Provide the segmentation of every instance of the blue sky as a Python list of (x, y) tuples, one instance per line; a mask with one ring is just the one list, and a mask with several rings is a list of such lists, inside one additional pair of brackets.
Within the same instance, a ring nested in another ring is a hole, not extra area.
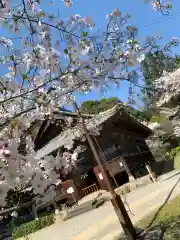
[[(107, 1), (99, 0), (73, 0), (73, 6), (68, 9), (62, 1), (63, 0), (56, 0), (56, 5), (48, 5), (49, 0), (42, 0), (40, 4), (43, 4), (45, 8), (52, 12), (57, 12), (57, 8), (59, 8), (59, 14), (62, 19), (67, 19), (70, 15), (78, 13), (83, 16), (91, 16), (96, 25), (100, 30), (103, 29), (106, 23), (106, 15), (114, 9), (118, 8), (124, 13), (128, 12), (132, 16), (131, 20), (132, 24), (137, 26), (139, 30), (139, 35), (138, 37), (140, 41), (143, 41), (147, 36), (160, 35), (164, 38), (162, 43), (166, 43), (173, 37), (180, 37), (180, 31), (178, 25), (180, 21), (180, 0), (172, 0), (173, 4), (172, 14), (167, 16), (162, 16), (161, 13), (153, 11), (151, 6), (144, 4), (144, 0), (105, 0)], [(122, 83), (120, 88), (113, 86), (109, 89), (105, 97), (115, 96), (119, 97), (122, 101), (127, 101), (128, 97), (128, 87), (127, 83)], [(79, 104), (85, 100), (94, 99), (98, 99), (105, 96), (96, 91), (94, 91), (87, 95), (79, 95), (77, 96)], [(5, 34), (2, 28), (0, 34), (1, 36)], [(177, 53), (179, 52), (179, 49), (176, 49)]]

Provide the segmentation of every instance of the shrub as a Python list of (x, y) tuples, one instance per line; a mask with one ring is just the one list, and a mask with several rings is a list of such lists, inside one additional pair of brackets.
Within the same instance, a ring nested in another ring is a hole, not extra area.
[(169, 154), (169, 158), (173, 160), (176, 156), (177, 155), (180, 153), (180, 146), (177, 147), (171, 150), (171, 152)]
[(16, 227), (15, 226), (12, 230), (12, 234), (14, 239), (15, 239), (19, 238), (24, 237), (41, 229), (48, 226), (53, 225), (51, 224), (55, 223), (55, 218), (54, 214), (50, 214), (52, 215), (49, 215), (42, 217), (37, 220), (32, 221), (21, 225), (22, 226)]

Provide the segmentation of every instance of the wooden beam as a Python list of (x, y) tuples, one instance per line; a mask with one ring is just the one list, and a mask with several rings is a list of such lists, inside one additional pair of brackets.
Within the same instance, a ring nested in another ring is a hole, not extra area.
[(131, 181), (135, 180), (135, 179), (130, 170), (126, 162), (122, 156), (120, 162), (120, 164), (121, 162), (125, 170), (128, 175), (129, 181)]
[(146, 168), (149, 174), (149, 175), (153, 182), (156, 182), (157, 181), (156, 177), (151, 168), (149, 164), (146, 164)]

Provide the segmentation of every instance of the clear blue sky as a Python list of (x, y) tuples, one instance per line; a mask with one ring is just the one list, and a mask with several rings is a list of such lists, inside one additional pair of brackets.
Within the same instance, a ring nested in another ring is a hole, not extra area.
[[(61, 18), (68, 18), (71, 14), (75, 14), (77, 13), (83, 16), (91, 16), (95, 23), (98, 28), (103, 30), (106, 23), (106, 15), (110, 12), (115, 8), (119, 8), (123, 12), (127, 12), (132, 15), (132, 24), (137, 26), (139, 30), (139, 38), (142, 42), (147, 36), (160, 35), (165, 39), (161, 42), (167, 43), (172, 37), (180, 37), (179, 23), (180, 21), (180, 0), (172, 0), (173, 4), (173, 9), (171, 15), (166, 16), (162, 16), (160, 13), (153, 11), (151, 6), (144, 4), (144, 0), (105, 0), (107, 1), (99, 0), (74, 0), (72, 8), (67, 8), (61, 0), (56, 0), (56, 4), (51, 6), (48, 4), (49, 0), (43, 0), (40, 2), (52, 12), (57, 12), (57, 7), (59, 7), (59, 14)], [(128, 88), (126, 83), (123, 83), (119, 89), (114, 86), (108, 91), (105, 97), (116, 96), (120, 98), (121, 100), (126, 101), (128, 97)], [(78, 104), (85, 100), (94, 99), (98, 99), (103, 96), (99, 93), (97, 91), (93, 91), (91, 94), (78, 96)], [(0, 36), (4, 35), (4, 32), (1, 27), (1, 31)], [(177, 54), (179, 51), (177, 48)]]

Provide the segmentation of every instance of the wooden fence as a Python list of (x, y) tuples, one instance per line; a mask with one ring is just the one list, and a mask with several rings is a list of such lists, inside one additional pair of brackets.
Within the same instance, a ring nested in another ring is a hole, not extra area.
[(94, 192), (98, 191), (98, 187), (97, 184), (93, 184), (89, 186), (83, 189), (82, 189), (84, 197), (85, 196), (86, 196)]

